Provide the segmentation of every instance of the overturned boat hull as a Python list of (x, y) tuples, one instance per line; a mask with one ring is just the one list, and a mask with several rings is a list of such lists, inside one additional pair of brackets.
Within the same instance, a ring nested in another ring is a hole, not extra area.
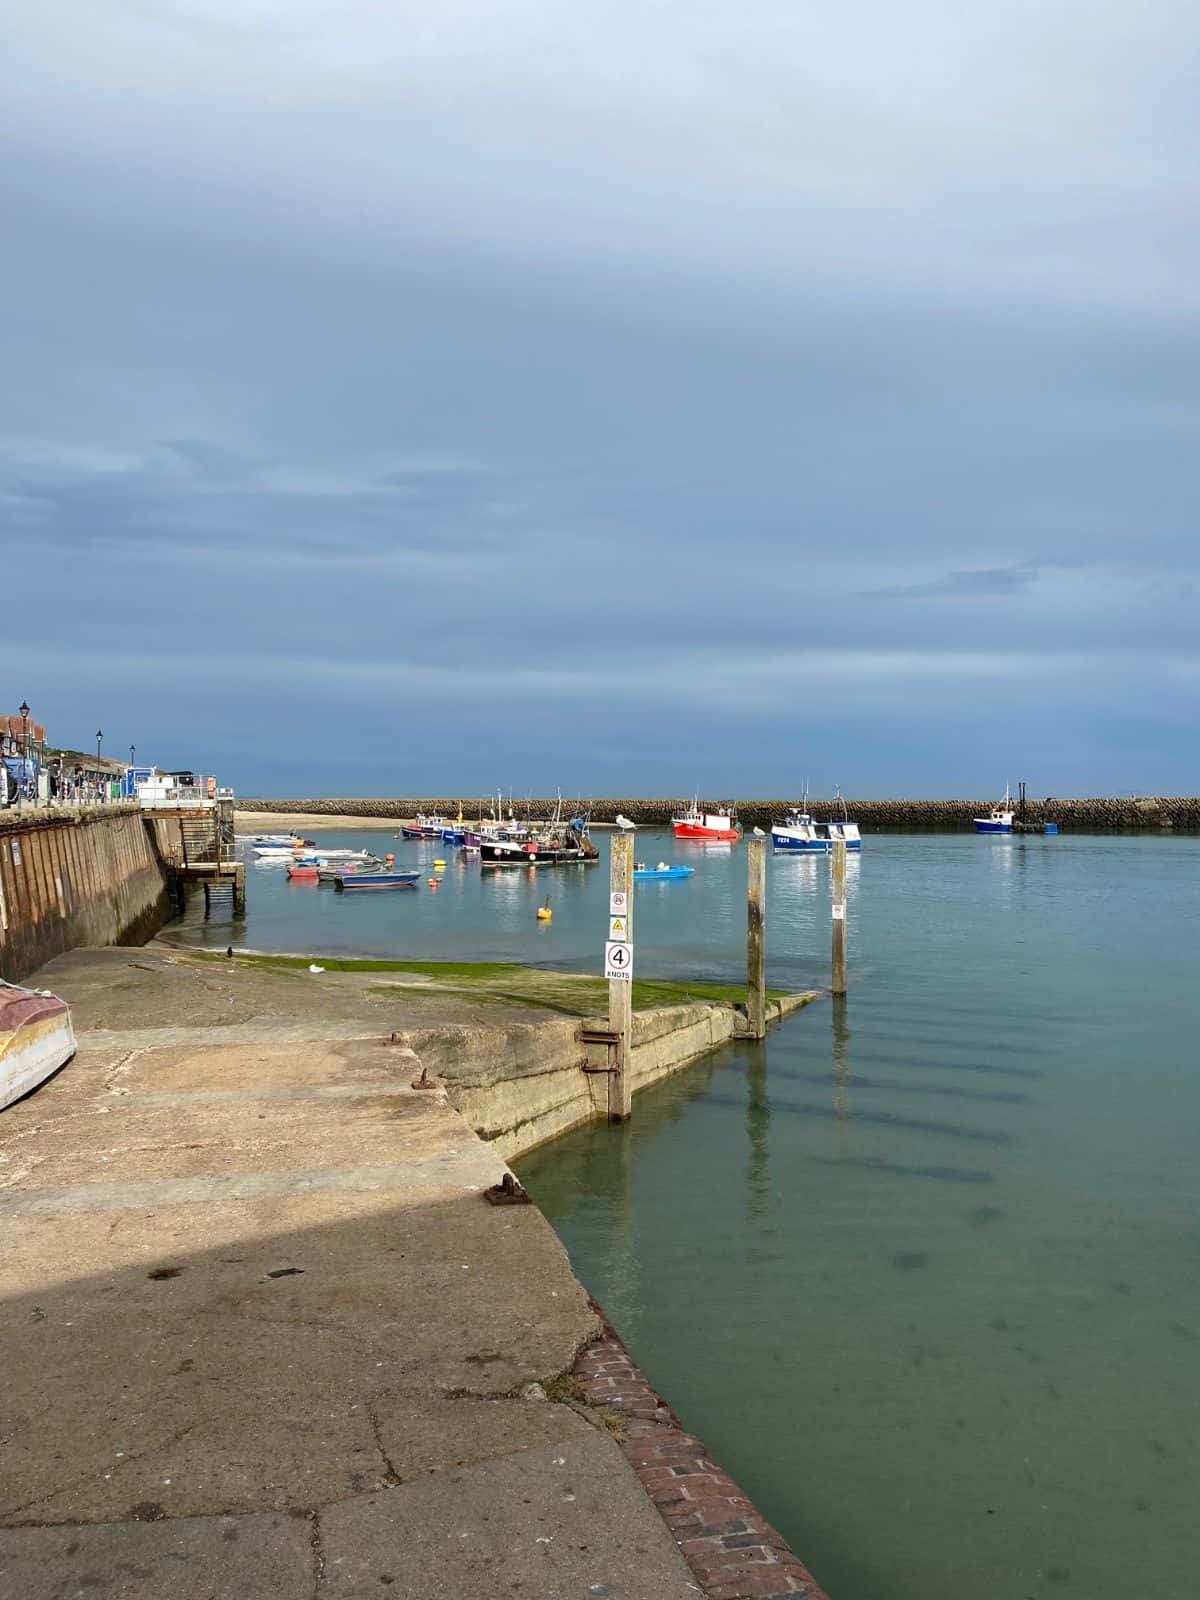
[(67, 1004), (55, 996), (7, 984), (0, 980), (0, 1111), (32, 1091), (72, 1058), (76, 1050), (76, 1041)]

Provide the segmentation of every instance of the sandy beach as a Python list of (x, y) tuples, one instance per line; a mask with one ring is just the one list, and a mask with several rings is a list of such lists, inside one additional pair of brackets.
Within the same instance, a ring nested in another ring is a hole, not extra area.
[(239, 834), (255, 834), (284, 831), (308, 832), (353, 829), (363, 831), (399, 832), (401, 819), (372, 816), (326, 815), (280, 812), (243, 812), (235, 809), (234, 815), (235, 831)]

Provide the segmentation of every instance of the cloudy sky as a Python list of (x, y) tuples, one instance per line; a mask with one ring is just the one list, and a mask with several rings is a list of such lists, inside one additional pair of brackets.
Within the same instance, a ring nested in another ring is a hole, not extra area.
[(1199, 11), (1180, 0), (1013, 0), (987, 7), (933, 0), (553, 3), (540, 0), (37, 0), (6, 21), (0, 435), (4, 691), (14, 710), (24, 696), (57, 737), (208, 768), (250, 794), (589, 792), (796, 792), (990, 794), (1023, 776), (1039, 794), (1198, 790), (1197, 493), (1200, 219)]

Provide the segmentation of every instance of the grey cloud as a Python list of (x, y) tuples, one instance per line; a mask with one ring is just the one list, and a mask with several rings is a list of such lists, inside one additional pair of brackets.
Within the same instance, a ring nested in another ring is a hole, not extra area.
[[(378, 761), (375, 729), (399, 714), (386, 672), (335, 692), (308, 679), (301, 710), (285, 663), (302, 651), (351, 665), (449, 661), (510, 686), (502, 732), (486, 698), (417, 727), (430, 768), (544, 761), (540, 740), (629, 783), (687, 789), (707, 731), (672, 667), (684, 655), (700, 674), (744, 670), (744, 773), (784, 773), (800, 745), (828, 747), (846, 783), (857, 760), (915, 793), (914, 748), (931, 774), (972, 758), (989, 775), (1006, 732), (1059, 767), (1094, 774), (1117, 736), (1178, 773), (1172, 733), (1195, 711), (1196, 680), (1166, 672), (1194, 634), (1199, 225), (1186, 205), (1198, 16), (1172, 0), (978, 10), (927, 0), (903, 11), (869, 0), (838, 8), (612, 5), (594, 16), (535, 0), (394, 10), (361, 0), (167, 0), (153, 8), (42, 0), (12, 42), (0, 130), (9, 145), (0, 303), (8, 356), (0, 404), (0, 541), (54, 573), (55, 625), (72, 641), (109, 616), (165, 654), (197, 641), (250, 658), (243, 725), (176, 687), (54, 656), (41, 670), (63, 709), (91, 682), (145, 719), (184, 717), (252, 783), (292, 770), (291, 742), (336, 710), (348, 760)], [(874, 651), (932, 657), (979, 650), (1013, 663), (1003, 713), (982, 728), (952, 676), (925, 678), (919, 725), (878, 684), (835, 717), (848, 663)], [(641, 704), (579, 711), (555, 680), (616, 661), (640, 671)], [(1074, 710), (1069, 723), (1030, 691), (1022, 663), (1062, 652)], [(45, 627), (32, 611), (7, 624), (24, 661)], [(821, 654), (784, 684), (772, 677), (801, 644)], [(534, 658), (538, 683), (511, 676)]]

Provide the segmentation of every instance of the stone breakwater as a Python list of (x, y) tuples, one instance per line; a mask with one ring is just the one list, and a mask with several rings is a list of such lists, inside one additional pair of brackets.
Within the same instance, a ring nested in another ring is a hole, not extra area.
[[(1111, 831), (1200, 830), (1200, 797), (1130, 797), (1114, 798), (1059, 798), (1030, 800), (1026, 809), (1030, 821), (1055, 820), (1064, 831)], [(907, 800), (845, 800), (846, 812), (867, 831), (908, 830), (960, 831), (970, 829), (975, 816), (986, 815), (997, 802), (992, 799)], [(239, 811), (407, 819), (424, 812), (456, 816), (461, 803), (464, 816), (478, 815), (477, 803), (446, 796), (434, 797), (287, 799), (238, 799)], [(664, 825), (690, 802), (684, 798), (625, 798), (588, 801), (595, 822), (611, 823), (619, 813), (642, 825)], [(793, 799), (738, 799), (737, 812), (745, 827), (767, 827), (797, 802)], [(519, 818), (543, 819), (551, 815), (557, 802), (552, 799), (514, 800), (513, 810)], [(841, 801), (809, 800), (808, 809), (819, 822), (843, 815)], [(703, 800), (701, 808), (724, 809), (729, 799)]]

